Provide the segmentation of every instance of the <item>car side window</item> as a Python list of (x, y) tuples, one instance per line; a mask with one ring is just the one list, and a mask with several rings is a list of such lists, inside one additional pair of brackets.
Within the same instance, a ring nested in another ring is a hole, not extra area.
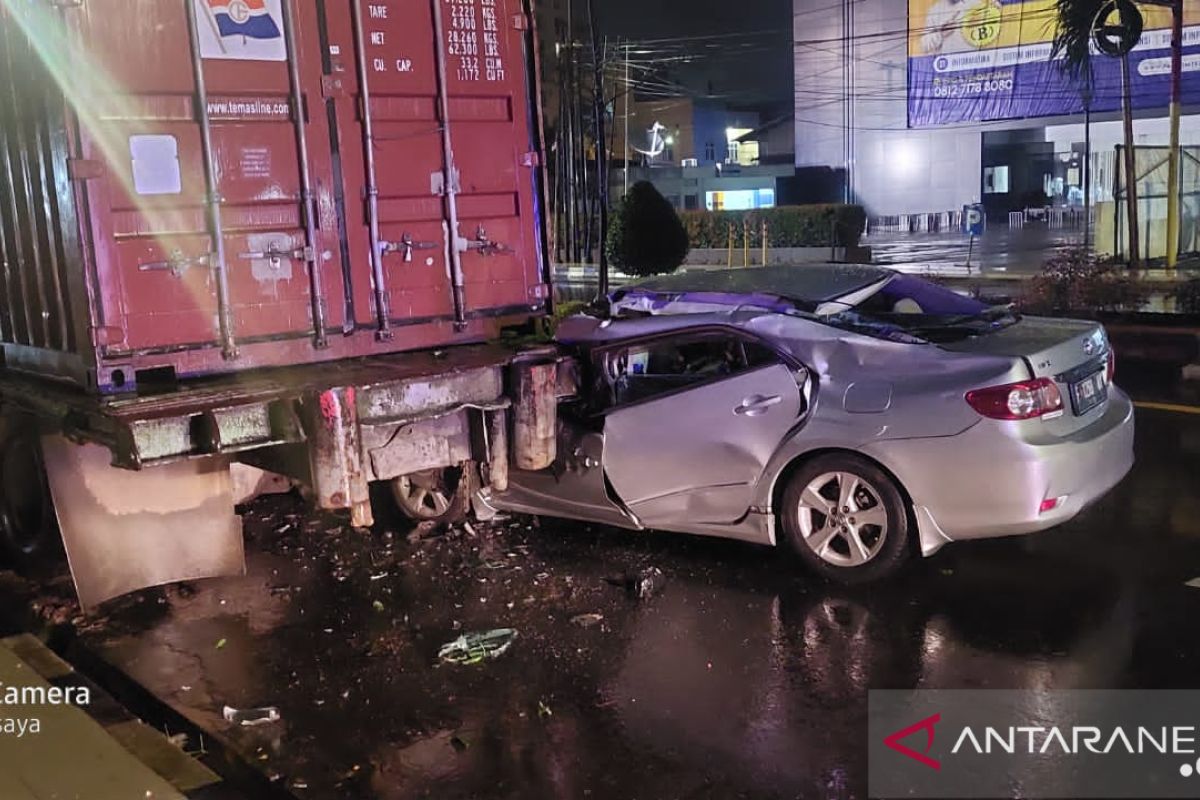
[(664, 394), (716, 381), (779, 360), (770, 349), (728, 334), (710, 333), (679, 337), (672, 337), (637, 343), (610, 351), (606, 359), (606, 374), (612, 388), (611, 396), (614, 405), (622, 405), (645, 400)]

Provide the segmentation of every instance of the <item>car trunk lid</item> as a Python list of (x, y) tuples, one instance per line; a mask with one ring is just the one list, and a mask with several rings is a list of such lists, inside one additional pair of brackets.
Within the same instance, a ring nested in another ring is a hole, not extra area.
[(1103, 399), (1107, 391), (1106, 382), (1087, 383), (1097, 372), (1104, 376), (1109, 345), (1102, 325), (1092, 321), (1023, 317), (1019, 322), (988, 334), (939, 345), (948, 351), (1008, 356), (1024, 360), (1032, 377), (1054, 379), (1063, 397), (1064, 414), (1055, 418), (1047, 418), (1043, 421), (1050, 431), (1059, 435), (1068, 435), (1101, 417), (1108, 402)]

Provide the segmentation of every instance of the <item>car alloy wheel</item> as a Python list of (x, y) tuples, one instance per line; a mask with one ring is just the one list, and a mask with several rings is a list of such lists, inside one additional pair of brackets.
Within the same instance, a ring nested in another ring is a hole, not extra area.
[(782, 540), (816, 573), (828, 579), (848, 585), (878, 580), (896, 571), (910, 555), (909, 536), (909, 509), (902, 491), (894, 479), (875, 463), (859, 455), (838, 452), (815, 456), (791, 472), (780, 496), (779, 519)]
[(888, 532), (887, 513), (879, 492), (868, 480), (847, 472), (823, 473), (808, 483), (800, 498), (799, 518), (800, 528), (805, 542), (819, 558), (836, 567), (854, 567), (866, 564), (878, 555), (886, 540)]

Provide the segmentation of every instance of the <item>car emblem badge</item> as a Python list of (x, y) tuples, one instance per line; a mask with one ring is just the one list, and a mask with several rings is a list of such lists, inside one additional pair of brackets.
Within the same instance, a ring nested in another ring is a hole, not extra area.
[(1086, 355), (1093, 355), (1095, 351), (1096, 347), (1094, 340), (1092, 338), (1088, 338), (1084, 344), (1084, 350)]

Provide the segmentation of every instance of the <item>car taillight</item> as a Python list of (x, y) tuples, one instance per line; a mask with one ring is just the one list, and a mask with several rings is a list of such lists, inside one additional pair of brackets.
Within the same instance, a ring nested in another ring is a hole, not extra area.
[(1002, 420), (1024, 420), (1037, 418), (1063, 410), (1062, 396), (1055, 382), (1047, 377), (1033, 380), (992, 387), (968, 392), (965, 399), (977, 412), (986, 417)]
[(1115, 356), (1115, 352), (1110, 343), (1107, 355), (1107, 369), (1106, 373), (1107, 381), (1111, 386), (1115, 378), (1116, 361)]

